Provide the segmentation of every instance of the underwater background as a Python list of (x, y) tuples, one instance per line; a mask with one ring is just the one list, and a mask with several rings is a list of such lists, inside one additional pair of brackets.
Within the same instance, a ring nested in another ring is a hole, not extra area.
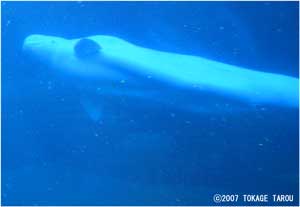
[[(92, 121), (82, 108), (78, 92), (71, 84), (62, 81), (51, 69), (30, 60), (22, 54), (23, 39), (30, 34), (42, 34), (73, 38), (102, 34), (116, 36), (141, 46), (153, 49), (200, 56), (226, 63), (262, 71), (278, 73), (298, 77), (298, 25), (298, 2), (85, 2), (1, 2), (2, 28), (2, 132), (1, 136), (2, 152), (2, 205), (214, 205), (213, 197), (214, 193), (225, 194), (294, 194), (294, 201), (286, 205), (298, 205), (298, 127), (298, 110), (278, 107), (258, 107), (254, 110), (240, 112), (191, 114), (180, 111), (171, 111), (159, 107), (137, 112), (134, 105), (126, 111), (111, 110), (99, 124)], [(236, 203), (222, 203), (228, 205), (246, 205), (242, 202)], [(272, 202), (267, 205), (282, 205)]]

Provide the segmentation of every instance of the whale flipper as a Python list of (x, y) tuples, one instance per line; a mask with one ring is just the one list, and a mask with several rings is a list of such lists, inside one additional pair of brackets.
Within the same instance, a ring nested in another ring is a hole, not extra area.
[(85, 98), (81, 100), (81, 104), (83, 107), (83, 108), (90, 118), (95, 122), (101, 121), (102, 117), (102, 109), (101, 105), (93, 103), (92, 101), (86, 98)]

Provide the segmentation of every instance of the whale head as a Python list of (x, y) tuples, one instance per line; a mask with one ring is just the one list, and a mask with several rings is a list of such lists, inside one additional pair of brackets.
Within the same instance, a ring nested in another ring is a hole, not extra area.
[(25, 38), (23, 45), (23, 51), (28, 55), (37, 60), (42, 60), (40, 61), (49, 63), (52, 62), (54, 57), (58, 50), (61, 53), (68, 53), (66, 46), (68, 45), (68, 44), (65, 39), (58, 37), (35, 34), (29, 36)]
[(121, 72), (116, 70), (117, 67), (112, 67), (110, 66), (120, 64), (120, 54), (123, 55), (124, 47), (128, 49), (128, 44), (123, 40), (114, 37), (106, 36), (94, 36), (75, 39), (69, 39), (53, 36), (34, 34), (25, 38), (23, 45), (23, 50), (25, 54), (27, 54), (33, 58), (47, 64), (53, 68), (58, 69), (63, 72), (67, 72), (68, 74), (101, 78), (108, 78), (112, 79), (119, 78)]

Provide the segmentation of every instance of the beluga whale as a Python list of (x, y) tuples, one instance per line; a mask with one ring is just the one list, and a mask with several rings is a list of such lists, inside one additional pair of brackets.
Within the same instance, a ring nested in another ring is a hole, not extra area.
[[(41, 61), (61, 74), (76, 78), (78, 85), (84, 82), (90, 82), (94, 84), (94, 90), (101, 88), (108, 96), (127, 97), (174, 106), (188, 111), (199, 112), (205, 111), (206, 96), (219, 97), (239, 102), (239, 105), (264, 105), (297, 109), (299, 105), (299, 78), (284, 75), (259, 71), (232, 65), (196, 56), (160, 51), (139, 46), (117, 37), (104, 35), (97, 35), (73, 39), (37, 34), (33, 34), (25, 38), (23, 45), (23, 51), (36, 59)], [(97, 121), (97, 112), (90, 102), (85, 102), (87, 110)]]

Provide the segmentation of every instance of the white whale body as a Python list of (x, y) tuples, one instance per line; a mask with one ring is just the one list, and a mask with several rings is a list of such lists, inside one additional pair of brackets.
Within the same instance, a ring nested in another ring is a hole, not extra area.
[[(25, 40), (23, 46), (24, 52), (31, 55), (57, 70), (63, 73), (86, 80), (94, 81), (98, 81), (101, 86), (110, 86), (110, 93), (121, 94), (131, 96), (139, 96), (140, 98), (159, 99), (163, 101), (164, 97), (168, 98), (173, 90), (174, 100), (181, 92), (186, 94), (193, 93), (193, 98), (187, 99), (192, 108), (201, 108), (201, 101), (195, 101), (197, 94), (207, 93), (240, 101), (244, 103), (268, 105), (274, 105), (284, 107), (298, 108), (299, 104), (299, 82), (298, 78), (277, 74), (257, 71), (235, 66), (199, 57), (159, 51), (138, 46), (116, 37), (99, 35), (86, 37), (77, 39), (67, 39), (59, 37), (40, 35), (30, 35)], [(161, 96), (152, 95), (152, 92), (160, 93)], [(188, 104), (185, 102), (182, 108), (188, 108)], [(123, 85), (121, 90), (117, 85)]]

